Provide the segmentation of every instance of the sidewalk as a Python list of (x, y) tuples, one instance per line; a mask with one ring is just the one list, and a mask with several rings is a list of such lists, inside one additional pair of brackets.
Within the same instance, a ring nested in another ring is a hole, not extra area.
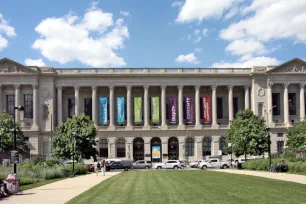
[(65, 203), (80, 194), (103, 181), (106, 179), (111, 177), (120, 173), (121, 172), (106, 172), (105, 176), (96, 176), (96, 174), (92, 174), (65, 179), (60, 181), (49, 184), (39, 187), (28, 190), (19, 195), (11, 196), (2, 200), (3, 203), (8, 204), (61, 204)]
[(256, 171), (246, 170), (228, 169), (210, 169), (213, 171), (226, 173), (241, 174), (247, 175), (256, 176), (273, 179), (285, 181), (294, 182), (302, 184), (306, 184), (306, 176), (294, 174), (282, 173), (276, 173), (270, 172)]

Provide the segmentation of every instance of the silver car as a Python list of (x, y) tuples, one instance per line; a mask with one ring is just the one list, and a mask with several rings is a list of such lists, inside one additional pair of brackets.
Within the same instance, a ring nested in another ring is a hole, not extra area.
[(148, 169), (152, 167), (152, 163), (151, 161), (139, 160), (134, 163), (133, 164), (133, 168), (136, 169)]

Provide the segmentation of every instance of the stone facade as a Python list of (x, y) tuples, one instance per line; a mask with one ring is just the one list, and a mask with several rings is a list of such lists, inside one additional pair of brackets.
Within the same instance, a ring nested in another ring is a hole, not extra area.
[[(31, 154), (49, 155), (51, 150), (50, 141), (56, 125), (66, 121), (69, 115), (68, 100), (74, 98), (73, 114), (77, 115), (85, 112), (85, 99), (91, 98), (92, 118), (97, 128), (97, 147), (100, 156), (109, 158), (124, 157), (132, 159), (153, 159), (152, 148), (159, 147), (160, 159), (154, 160), (177, 159), (197, 160), (212, 156), (228, 157), (223, 149), (225, 133), (228, 128), (229, 121), (233, 119), (236, 111), (250, 109), (256, 114), (264, 117), (271, 132), (272, 152), (281, 151), (286, 143), (286, 135), (287, 129), (305, 117), (305, 88), (306, 62), (299, 59), (295, 59), (276, 67), (230, 68), (103, 68), (66, 69), (47, 67), (35, 67), (25, 66), (6, 58), (0, 61), (0, 111), (8, 111), (9, 104), (8, 96), (14, 96), (14, 106), (25, 105), (25, 95), (32, 95), (32, 116), (28, 119), (23, 112), (16, 114), (16, 120), (20, 123), (30, 146)], [(185, 96), (190, 96), (194, 98), (194, 121), (190, 124), (186, 124), (184, 116), (183, 101)], [(116, 106), (115, 101), (117, 96), (123, 96), (126, 101), (126, 115), (124, 124), (117, 124), (116, 119)], [(177, 98), (177, 124), (170, 124), (167, 115), (167, 99), (170, 95)], [(107, 97), (109, 101), (109, 116), (107, 125), (100, 125), (99, 97)], [(150, 117), (150, 97), (159, 96), (160, 110), (160, 122), (153, 124)], [(211, 119), (209, 123), (204, 123), (201, 112), (202, 108), (200, 101), (201, 96), (211, 96)], [(140, 125), (134, 122), (133, 98), (141, 96), (143, 100), (143, 121)], [(203, 142), (205, 137), (209, 138), (208, 143)]]

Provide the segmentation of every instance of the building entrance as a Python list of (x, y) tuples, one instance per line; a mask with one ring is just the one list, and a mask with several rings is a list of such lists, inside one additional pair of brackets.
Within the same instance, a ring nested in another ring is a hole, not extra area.
[(133, 157), (135, 161), (140, 160), (144, 160), (144, 140), (141, 138), (136, 138), (135, 140), (134, 138), (133, 145)]
[(168, 156), (169, 160), (178, 160), (179, 158), (179, 143), (177, 138), (175, 137), (171, 137), (168, 141)]

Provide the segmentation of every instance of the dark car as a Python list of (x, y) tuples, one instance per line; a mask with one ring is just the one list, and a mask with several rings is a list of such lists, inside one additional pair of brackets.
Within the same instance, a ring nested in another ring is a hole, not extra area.
[(130, 160), (118, 160), (114, 161), (110, 163), (106, 163), (106, 171), (109, 171), (115, 169), (124, 169), (125, 171), (129, 171), (127, 170), (132, 169), (132, 161)]
[(87, 166), (88, 168), (89, 173), (90, 172), (94, 172), (94, 164), (88, 164)]

